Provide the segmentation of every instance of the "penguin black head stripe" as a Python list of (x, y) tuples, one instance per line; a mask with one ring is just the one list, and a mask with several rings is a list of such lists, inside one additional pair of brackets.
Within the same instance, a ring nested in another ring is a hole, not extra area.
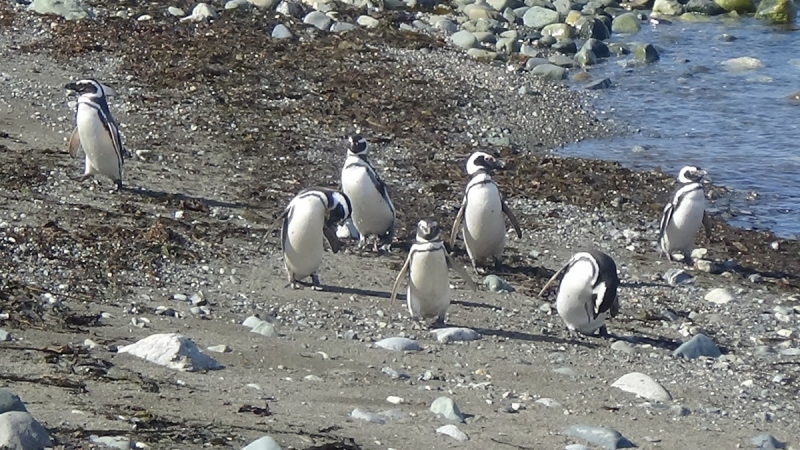
[(475, 152), (470, 157), (467, 163), (467, 173), (470, 175), (474, 175), (481, 171), (488, 172), (498, 167), (498, 162), (496, 158), (489, 154), (484, 152)]
[(355, 135), (348, 138), (350, 146), (348, 152), (355, 155), (364, 156), (367, 154), (368, 148), (368, 142), (363, 136), (359, 135)]
[(352, 212), (352, 208), (350, 200), (348, 196), (340, 192), (331, 192), (329, 195), (329, 206), (330, 214), (328, 222), (337, 224), (344, 220), (350, 218)]
[(104, 90), (101, 84), (97, 80), (93, 79), (84, 79), (76, 82), (67, 84), (64, 88), (75, 91), (81, 95), (89, 94), (93, 97), (104, 97)]
[(698, 167), (692, 166), (685, 166), (680, 170), (677, 180), (678, 182), (683, 184), (692, 183), (697, 183), (701, 181), (707, 172)]
[(419, 220), (417, 228), (417, 239), (421, 241), (431, 241), (437, 239), (439, 235), (440, 229), (437, 223), (434, 219), (430, 218)]

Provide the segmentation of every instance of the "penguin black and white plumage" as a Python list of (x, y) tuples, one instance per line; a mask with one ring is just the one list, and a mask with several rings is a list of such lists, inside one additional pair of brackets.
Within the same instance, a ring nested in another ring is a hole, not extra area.
[(466, 187), (461, 206), (454, 222), (450, 237), (450, 247), (454, 246), (459, 229), (463, 231), (464, 243), (474, 269), (477, 273), (477, 264), (488, 258), (495, 258), (495, 264), (499, 264), (505, 244), (506, 230), (504, 215), (508, 217), (519, 239), (522, 236), (518, 221), (508, 206), (497, 185), (491, 177), (490, 172), (501, 165), (500, 161), (485, 152), (475, 152), (470, 157), (467, 163), (467, 171), (471, 178)]
[(343, 193), (325, 188), (314, 187), (304, 189), (295, 196), (267, 232), (266, 239), (278, 222), (282, 221), (281, 246), (289, 284), (294, 289), (299, 288), (301, 279), (311, 276), (312, 288), (316, 290), (322, 290), (317, 272), (321, 264), (323, 253), (323, 237), (329, 242), (332, 252), (336, 253), (341, 249), (341, 244), (336, 235), (336, 226), (351, 216), (352, 207), (349, 198)]
[(540, 293), (541, 297), (556, 278), (561, 278), (556, 300), (556, 308), (559, 315), (565, 323), (570, 332), (590, 335), (599, 330), (601, 335), (607, 335), (605, 320), (608, 315), (616, 316), (619, 311), (617, 292), (619, 281), (615, 262), (608, 254), (595, 250), (577, 252), (546, 284)]
[[(382, 247), (388, 248), (394, 238), (396, 214), (394, 206), (389, 196), (387, 188), (367, 159), (368, 143), (362, 135), (350, 136), (346, 160), (342, 169), (341, 178), (342, 192), (350, 198), (353, 207), (352, 216), (352, 222), (359, 234), (359, 248), (364, 247), (368, 238), (377, 236)], [(375, 248), (376, 252), (378, 248), (377, 242)]]
[(407, 258), (396, 279), (392, 289), (391, 300), (395, 299), (401, 282), (408, 271), (409, 275), (407, 294), (407, 305), (413, 320), (436, 318), (434, 325), (444, 325), (445, 315), (450, 303), (450, 286), (448, 268), (453, 269), (466, 283), (473, 290), (477, 290), (477, 286), (462, 267), (452, 261), (440, 237), (440, 228), (435, 220), (428, 218), (418, 221), (415, 241), (411, 247)]
[(96, 174), (101, 174), (111, 179), (116, 185), (118, 189), (122, 189), (122, 171), (125, 151), (122, 142), (118, 127), (111, 114), (107, 103), (105, 87), (95, 79), (84, 79), (66, 85), (65, 88), (76, 92), (80, 94), (77, 102), (76, 127), (71, 134), (68, 149), (71, 156), (76, 157), (81, 147), (85, 154), (85, 168), (84, 175), (76, 179), (85, 180)]
[(702, 224), (705, 228), (706, 235), (710, 238), (711, 230), (710, 218), (706, 212), (706, 202), (702, 179), (707, 173), (698, 167), (686, 166), (681, 169), (677, 178), (678, 185), (671, 200), (664, 206), (659, 229), (659, 248), (672, 262), (674, 252), (681, 252), (684, 257), (684, 261), (688, 261), (692, 251), (697, 233)]

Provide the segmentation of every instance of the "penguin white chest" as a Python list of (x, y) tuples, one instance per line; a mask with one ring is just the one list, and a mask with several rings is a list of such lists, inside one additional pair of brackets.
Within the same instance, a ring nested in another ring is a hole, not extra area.
[(375, 185), (366, 167), (358, 165), (351, 165), (342, 171), (342, 191), (350, 198), (352, 205), (352, 222), (361, 235), (381, 235), (387, 232), (393, 224), (395, 218), (391, 202), (386, 200)]
[(298, 201), (294, 204), (287, 218), (286, 235), (283, 242), (284, 261), (288, 270), (294, 274), (297, 279), (307, 277), (319, 269), (323, 254), (323, 229), (326, 211), (324, 206), (318, 198), (310, 197)]
[(444, 315), (450, 303), (450, 295), (448, 267), (443, 249), (428, 251), (416, 251), (410, 264), (410, 273), (408, 291), (408, 306), (412, 317), (430, 318)]
[(595, 320), (594, 315), (595, 304), (593, 300), (592, 277), (592, 267), (590, 263), (585, 261), (579, 261), (572, 266), (564, 276), (560, 284), (556, 302), (557, 312), (569, 329), (585, 334), (591, 334), (604, 324), (606, 314), (601, 312)]
[(467, 205), (464, 213), (463, 234), (466, 247), (471, 258), (478, 260), (489, 257), (500, 257), (504, 247), (506, 231), (500, 193), (495, 183), (486, 183), (470, 188), (467, 193)]
[(689, 251), (694, 243), (696, 235), (701, 226), (705, 209), (705, 198), (703, 189), (696, 189), (685, 195), (673, 212), (672, 219), (668, 224), (664, 238), (668, 249), (673, 250)]
[(112, 138), (103, 125), (97, 110), (88, 105), (78, 103), (77, 122), (78, 134), (84, 151), (86, 155), (86, 173), (98, 173), (106, 176), (115, 181), (121, 179), (121, 169)]

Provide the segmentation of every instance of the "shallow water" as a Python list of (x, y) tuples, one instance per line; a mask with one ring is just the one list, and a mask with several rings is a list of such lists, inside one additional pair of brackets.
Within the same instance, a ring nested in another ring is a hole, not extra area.
[[(676, 173), (683, 165), (696, 165), (708, 171), (710, 180), (731, 190), (732, 196), (716, 201), (713, 208), (724, 213), (730, 223), (745, 228), (770, 230), (783, 237), (800, 237), (800, 102), (788, 100), (789, 95), (800, 90), (800, 58), (800, 31), (781, 31), (752, 19), (733, 22), (718, 19), (708, 23), (686, 23), (676, 20), (671, 24), (645, 25), (637, 35), (620, 41), (652, 42), (661, 53), (661, 60), (647, 66), (626, 67), (625, 61), (631, 57), (613, 57), (589, 71), (595, 81), (608, 76), (614, 83), (614, 87), (597, 93), (595, 105), (604, 117), (627, 125), (634, 133), (611, 140), (586, 141), (559, 150), (563, 154), (614, 160), (633, 168), (660, 168), (668, 173)], [(765, 66), (757, 70), (729, 71), (720, 62), (743, 56), (755, 57)], [(719, 38), (724, 33), (737, 37), (731, 43)]]

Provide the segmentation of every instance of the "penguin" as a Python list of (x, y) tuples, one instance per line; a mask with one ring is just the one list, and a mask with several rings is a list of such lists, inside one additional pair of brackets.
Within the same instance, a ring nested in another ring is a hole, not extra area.
[(450, 237), (450, 247), (453, 249), (460, 227), (463, 231), (464, 243), (474, 269), (478, 273), (477, 264), (488, 258), (494, 258), (495, 266), (500, 265), (500, 258), (504, 249), (506, 234), (504, 215), (508, 217), (519, 239), (522, 237), (520, 227), (515, 216), (507, 204), (496, 183), (492, 180), (490, 172), (497, 167), (501, 167), (502, 163), (489, 154), (482, 152), (475, 152), (469, 158), (467, 164), (467, 172), (472, 177), (466, 186), (462, 202), (453, 225)]
[(421, 319), (436, 318), (433, 326), (443, 326), (445, 321), (445, 315), (450, 303), (450, 288), (448, 268), (453, 269), (466, 283), (473, 290), (477, 290), (477, 286), (463, 268), (452, 261), (440, 237), (440, 229), (435, 219), (427, 218), (419, 221), (417, 225), (416, 238), (410, 249), (408, 256), (395, 281), (391, 295), (391, 301), (395, 300), (399, 286), (408, 270), (409, 278), (407, 293), (407, 306), (413, 320), (417, 322)]
[(565, 323), (569, 331), (574, 334), (593, 335), (598, 329), (601, 336), (608, 336), (605, 320), (607, 316), (615, 317), (619, 311), (617, 292), (619, 281), (615, 262), (608, 254), (595, 250), (588, 250), (575, 253), (569, 261), (557, 272), (551, 277), (539, 294), (540, 298), (558, 277), (562, 277), (559, 287), (556, 300), (556, 308), (559, 315)]
[(695, 166), (686, 166), (681, 169), (677, 178), (678, 186), (673, 194), (672, 200), (665, 205), (660, 222), (659, 233), (659, 246), (662, 253), (666, 255), (669, 261), (673, 261), (673, 252), (679, 252), (683, 254), (685, 263), (689, 261), (697, 232), (702, 224), (705, 229), (706, 236), (711, 238), (711, 220), (705, 209), (706, 203), (704, 189), (701, 182), (707, 172)]
[(80, 148), (83, 148), (85, 155), (85, 170), (83, 175), (72, 178), (82, 182), (98, 173), (111, 179), (116, 185), (118, 191), (122, 189), (122, 171), (125, 152), (118, 127), (110, 112), (107, 102), (105, 87), (95, 79), (84, 79), (76, 82), (67, 84), (65, 88), (78, 93), (76, 120), (77, 124), (70, 137), (68, 151), (72, 157), (77, 157)]
[(329, 189), (317, 187), (311, 187), (302, 190), (295, 196), (269, 229), (259, 248), (259, 250), (277, 224), (282, 221), (281, 240), (281, 248), (284, 259), (284, 264), (289, 284), (294, 289), (299, 289), (302, 278), (311, 277), (313, 290), (322, 290), (317, 272), (320, 266), (323, 254), (323, 237), (327, 240), (333, 253), (337, 253), (341, 248), (341, 244), (336, 235), (336, 226), (350, 217), (352, 209), (350, 199), (343, 193)]
[[(341, 180), (342, 192), (349, 197), (353, 205), (352, 218), (353, 225), (359, 234), (359, 241), (358, 248), (363, 248), (368, 238), (376, 235), (382, 247), (387, 250), (393, 239), (395, 231), (396, 212), (385, 184), (368, 161), (367, 156), (369, 146), (367, 140), (361, 135), (348, 137), (349, 145), (347, 156), (341, 174)], [(373, 250), (378, 251), (377, 241)]]

